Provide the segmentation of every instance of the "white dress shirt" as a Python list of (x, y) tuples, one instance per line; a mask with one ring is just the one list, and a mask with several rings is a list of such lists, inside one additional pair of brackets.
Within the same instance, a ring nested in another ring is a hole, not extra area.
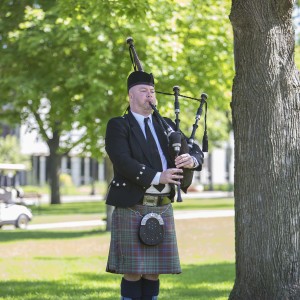
[[(152, 114), (148, 116), (149, 118), (148, 124), (157, 146), (161, 160), (163, 170), (164, 172), (167, 168), (167, 161), (165, 156), (164, 155), (162, 150), (157, 136), (152, 122)], [(152, 186), (159, 184), (160, 176), (161, 176), (161, 172), (157, 172), (151, 183), (151, 185), (146, 191), (146, 193), (155, 194), (165, 193), (169, 193), (171, 189), (169, 184), (166, 184), (164, 189), (160, 192)], [(146, 117), (142, 115), (136, 113), (131, 111), (133, 115), (137, 121), (146, 139), (145, 127), (144, 120)]]

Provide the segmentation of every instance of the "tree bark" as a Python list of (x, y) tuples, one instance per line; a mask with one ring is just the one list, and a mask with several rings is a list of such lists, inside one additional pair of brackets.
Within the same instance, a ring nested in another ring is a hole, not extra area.
[(59, 141), (60, 137), (58, 133), (59, 132), (54, 132), (51, 140), (48, 140), (49, 152), (50, 152), (49, 159), (49, 178), (51, 195), (50, 196), (50, 203), (53, 204), (59, 204), (61, 203), (60, 192), (60, 184), (59, 179), (61, 163), (61, 156), (58, 152), (59, 146)]
[(299, 74), (294, 63), (294, 31), (292, 25), (292, 16), (293, 0), (232, 0), (232, 7), (230, 18), (234, 32), (234, 48), (236, 75), (234, 79), (232, 103), (232, 112), (235, 143), (235, 198), (236, 258), (236, 278), (234, 287), (230, 295), (230, 300), (265, 300), (300, 299), (300, 195), (299, 191), (300, 177), (300, 83)]

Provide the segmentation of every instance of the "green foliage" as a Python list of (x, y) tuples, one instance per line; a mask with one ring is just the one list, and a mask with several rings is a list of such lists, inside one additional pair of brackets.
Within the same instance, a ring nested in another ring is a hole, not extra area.
[[(91, 184), (76, 186), (73, 184), (69, 184), (65, 186), (63, 184), (61, 187), (61, 195), (80, 195), (82, 196), (91, 195), (91, 191), (92, 187)], [(25, 193), (29, 193), (48, 194), (49, 192), (49, 187), (48, 185), (40, 186), (32, 185), (34, 186), (28, 185), (24, 186), (22, 186), (22, 190), (23, 189)], [(107, 183), (104, 181), (98, 181), (94, 183), (94, 187), (96, 195), (104, 195), (106, 192), (107, 187)], [(66, 179), (69, 183), (70, 183), (70, 179)], [(63, 180), (65, 183), (65, 178)]]
[(29, 170), (31, 167), (30, 161), (28, 156), (24, 155), (21, 153), (19, 141), (17, 140), (16, 136), (7, 135), (4, 139), (4, 137), (0, 137), (0, 163), (20, 164), (24, 164), (26, 165)]
[(44, 194), (48, 194), (49, 192), (49, 186), (47, 185), (42, 186), (30, 185), (25, 185), (27, 186), (22, 186), (22, 188), (25, 194), (40, 194), (38, 195)]
[(71, 175), (65, 173), (61, 173), (63, 174), (60, 174), (60, 183), (62, 186), (71, 187), (73, 186), (72, 178)]
[[(168, 7), (153, 5), (151, 19), (167, 19), (162, 28), (161, 22), (151, 23), (157, 35), (148, 38), (146, 55), (147, 61), (147, 70), (152, 70), (157, 80), (156, 89), (171, 92), (173, 86), (178, 85), (181, 89), (180, 93), (190, 96), (199, 97), (202, 92), (207, 93), (209, 111), (208, 118), (209, 140), (216, 142), (224, 139), (228, 130), (227, 124), (228, 120), (224, 112), (229, 110), (229, 105), (231, 97), (231, 85), (233, 76), (232, 31), (227, 16), (229, 12), (229, 1), (207, 1), (177, 1), (170, 12)], [(199, 104), (195, 101), (187, 100), (180, 98), (182, 127), (187, 136), (191, 131), (191, 126)], [(174, 119), (173, 98), (166, 96), (158, 96), (161, 113)], [(196, 137), (201, 141), (203, 130), (198, 129)], [(203, 121), (198, 124), (203, 128)]]
[(216, 191), (225, 191), (230, 192), (234, 190), (234, 185), (232, 184), (214, 184), (213, 186), (209, 185), (204, 185), (204, 190), (207, 191), (213, 190)]
[[(2, 74), (0, 81), (1, 105), (10, 104), (1, 115), (14, 120), (20, 114), (22, 120), (32, 129), (37, 129), (46, 142), (52, 138), (54, 131), (61, 136), (60, 151), (64, 152), (79, 144), (82, 151), (91, 152), (97, 157), (102, 154), (103, 138), (107, 121), (112, 116), (122, 114), (127, 105), (126, 96), (126, 78), (131, 69), (131, 65), (125, 40), (127, 36), (134, 36), (137, 50), (146, 70), (154, 72), (158, 90), (171, 91), (174, 84), (182, 87), (182, 92), (198, 97), (202, 91), (209, 94), (210, 120), (209, 126), (213, 131), (220, 132), (214, 126), (214, 110), (229, 110), (231, 79), (233, 75), (232, 44), (231, 28), (227, 18), (229, 10), (229, 2), (207, 0), (199, 2), (194, 0), (180, 1), (167, 0), (129, 1), (37, 1), (17, 1), (3, 0), (0, 5), (0, 29), (1, 33), (0, 48), (0, 70)], [(191, 115), (195, 114), (197, 104), (182, 100), (183, 124), (190, 124)], [(164, 113), (174, 116), (172, 106), (173, 98), (161, 97), (160, 104)], [(218, 139), (224, 134), (224, 130), (213, 138)], [(73, 137), (69, 136), (73, 129)], [(187, 130), (189, 125), (183, 125)]]

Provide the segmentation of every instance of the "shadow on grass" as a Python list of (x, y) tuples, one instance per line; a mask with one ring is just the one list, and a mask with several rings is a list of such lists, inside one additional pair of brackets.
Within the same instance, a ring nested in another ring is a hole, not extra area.
[[(76, 273), (70, 276), (67, 282), (57, 281), (10, 281), (0, 282), (1, 299), (27, 300), (54, 299), (70, 299), (82, 300), (103, 299), (112, 300), (119, 299), (119, 288), (121, 275), (115, 275), (107, 273)], [(184, 265), (182, 275), (161, 275), (161, 281), (160, 298), (165, 299), (202, 300), (227, 299), (233, 285), (234, 279), (234, 263), (215, 263), (217, 264), (197, 265)]]
[(1, 231), (0, 234), (0, 242), (9, 242), (21, 240), (29, 240), (50, 239), (65, 239), (78, 238), (94, 236), (99, 236), (99, 234), (103, 234), (108, 233), (104, 230), (102, 229), (92, 229), (94, 230), (68, 231), (44, 231), (40, 230), (34, 231)]
[(95, 287), (80, 287), (78, 284), (68, 283), (60, 281), (7, 281), (0, 283), (1, 295), (1, 299), (28, 300), (57, 299), (61, 300), (68, 299), (72, 300), (76, 299), (98, 299), (101, 292), (99, 288)]

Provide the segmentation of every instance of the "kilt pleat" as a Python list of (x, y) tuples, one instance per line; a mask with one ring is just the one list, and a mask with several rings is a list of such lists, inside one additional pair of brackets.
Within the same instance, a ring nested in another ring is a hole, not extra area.
[(141, 243), (138, 236), (138, 232), (140, 224), (142, 218), (139, 214), (134, 212), (127, 208), (116, 207), (113, 212), (112, 219), (111, 239), (106, 272), (122, 274), (176, 274), (181, 273), (181, 269), (178, 252), (173, 211), (171, 204), (165, 212), (167, 206), (153, 207), (140, 205), (136, 205), (130, 209), (138, 212), (143, 216), (151, 212), (159, 214), (165, 211), (162, 215), (164, 223), (165, 236), (163, 242), (155, 246), (147, 246)]

